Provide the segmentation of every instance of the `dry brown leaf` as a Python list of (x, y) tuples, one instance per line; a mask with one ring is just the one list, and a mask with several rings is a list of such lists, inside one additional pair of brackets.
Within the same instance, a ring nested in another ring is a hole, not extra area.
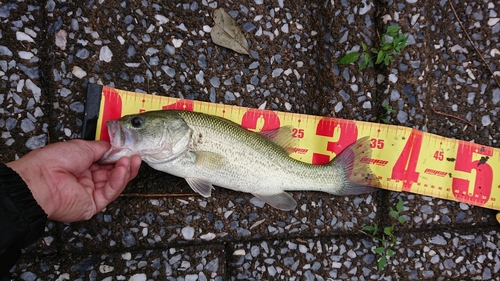
[(250, 55), (248, 43), (240, 28), (237, 25), (235, 20), (222, 8), (218, 8), (213, 11), (214, 26), (210, 34), (213, 42), (218, 45), (231, 49), (238, 53)]

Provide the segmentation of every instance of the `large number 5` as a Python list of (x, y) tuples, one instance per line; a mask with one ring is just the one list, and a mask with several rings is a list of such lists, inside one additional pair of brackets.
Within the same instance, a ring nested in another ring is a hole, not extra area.
[(493, 172), (491, 167), (487, 162), (488, 157), (484, 157), (480, 160), (472, 161), (473, 153), (474, 153), (486, 156), (492, 156), (493, 152), (492, 148), (486, 147), (481, 147), (480, 145), (464, 142), (460, 142), (459, 145), (455, 165), (455, 170), (463, 172), (470, 173), (474, 170), (476, 171), (476, 175), (475, 179), (473, 192), (469, 192), (470, 179), (457, 178), (453, 177), (453, 193), (457, 200), (477, 204), (484, 205), (489, 200), (491, 193), (493, 178)]

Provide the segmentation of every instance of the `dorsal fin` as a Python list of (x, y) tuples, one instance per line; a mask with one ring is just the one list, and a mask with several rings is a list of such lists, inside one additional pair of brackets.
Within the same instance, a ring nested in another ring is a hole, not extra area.
[(293, 148), (297, 147), (297, 143), (298, 141), (297, 139), (293, 137), (292, 133), (293, 127), (291, 126), (285, 126), (275, 129), (258, 132), (262, 135), (281, 147), (290, 154), (293, 152)]

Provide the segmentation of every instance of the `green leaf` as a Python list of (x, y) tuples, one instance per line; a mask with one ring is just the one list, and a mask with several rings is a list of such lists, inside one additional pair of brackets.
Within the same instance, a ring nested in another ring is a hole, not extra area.
[(387, 249), (383, 247), (379, 247), (374, 249), (373, 248), (373, 252), (377, 254), (381, 254), (385, 252), (384, 251)]
[(381, 50), (385, 52), (389, 52), (390, 54), (390, 52), (393, 48), (391, 44), (384, 44), (381, 49)]
[(363, 51), (367, 52), (368, 50), (368, 48), (365, 43), (361, 42), (363, 43), (361, 43)]
[(384, 60), (385, 65), (386, 65), (388, 66), (393, 60), (392, 56), (386, 56), (385, 55)]
[(366, 61), (362, 61), (364, 62), (361, 62), (359, 66), (358, 71), (360, 71), (364, 70), (367, 66), (368, 64), (367, 65)]
[(395, 255), (395, 251), (391, 249), (387, 249), (387, 254), (389, 257), (393, 257)]
[(367, 231), (372, 232), (372, 235), (375, 236), (377, 234), (378, 230), (378, 225), (376, 224), (372, 226), (371, 225), (367, 226), (365, 226), (361, 229)]
[(371, 48), (371, 52), (375, 54), (376, 54), (380, 51), (379, 50), (375, 48)]
[(386, 32), (389, 36), (394, 37), (400, 29), (400, 26), (396, 25), (390, 25), (392, 26), (388, 26), (387, 31), (388, 32)]
[(368, 231), (372, 231), (378, 228), (375, 226), (371, 226), (371, 225), (369, 226), (365, 226), (361, 229), (364, 230)]
[(386, 265), (387, 263), (387, 259), (384, 255), (384, 257), (381, 257), (378, 262), (378, 269), (379, 271), (383, 269)]
[(400, 198), (399, 197), (398, 203), (396, 205), (396, 210), (399, 212), (397, 213), (401, 213), (403, 211), (404, 207), (404, 201)]
[(365, 69), (367, 67), (372, 64), (371, 58), (369, 54), (368, 53), (364, 53), (364, 56), (362, 61), (361, 62), (359, 67), (359, 71), (361, 71)]
[(366, 61), (367, 65), (371, 65), (373, 63), (372, 60), (371, 56), (367, 53), (365, 53), (364, 56), (364, 60)]
[(393, 227), (391, 226), (389, 227), (384, 227), (384, 233), (389, 236), (393, 236)]
[(395, 210), (391, 210), (390, 212), (390, 216), (395, 219), (397, 219), (399, 215), (400, 214), (396, 211)]
[(360, 55), (360, 53), (358, 52), (352, 52), (347, 54), (343, 57), (336, 63), (339, 65), (344, 65), (349, 64), (355, 62), (359, 59)]
[(398, 221), (402, 224), (406, 222), (406, 218), (402, 216), (401, 215), (398, 219)]
[(385, 56), (383, 51), (381, 50), (380, 50), (377, 55), (377, 58), (375, 64), (379, 64), (383, 61)]
[(384, 119), (383, 117), (382, 122), (386, 124), (391, 124), (389, 120), (385, 118)]

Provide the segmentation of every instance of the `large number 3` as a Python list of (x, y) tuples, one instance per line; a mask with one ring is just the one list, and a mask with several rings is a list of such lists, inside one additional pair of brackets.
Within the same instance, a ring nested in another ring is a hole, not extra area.
[[(330, 118), (325, 117), (320, 120), (317, 125), (316, 132), (316, 136), (322, 136), (327, 137), (330, 139), (334, 137), (336, 129), (339, 135), (337, 141), (327, 141), (326, 146), (326, 150), (333, 153), (337, 155), (342, 151), (348, 146), (356, 141), (358, 136), (358, 130), (355, 122), (351, 120), (341, 120)], [(314, 153), (312, 161), (313, 164), (325, 164), (329, 162), (331, 155), (327, 155), (318, 153)]]
[[(460, 141), (455, 164), (455, 170), (463, 172), (470, 173), (475, 169), (476, 173), (473, 192), (469, 192), (470, 179), (453, 178), (453, 193), (457, 200), (477, 204), (484, 205), (490, 198), (493, 180), (493, 172), (491, 167), (487, 162), (488, 156), (492, 156), (493, 150), (489, 147), (485, 147), (475, 144)], [(484, 155), (481, 160), (472, 161), (473, 153)]]

